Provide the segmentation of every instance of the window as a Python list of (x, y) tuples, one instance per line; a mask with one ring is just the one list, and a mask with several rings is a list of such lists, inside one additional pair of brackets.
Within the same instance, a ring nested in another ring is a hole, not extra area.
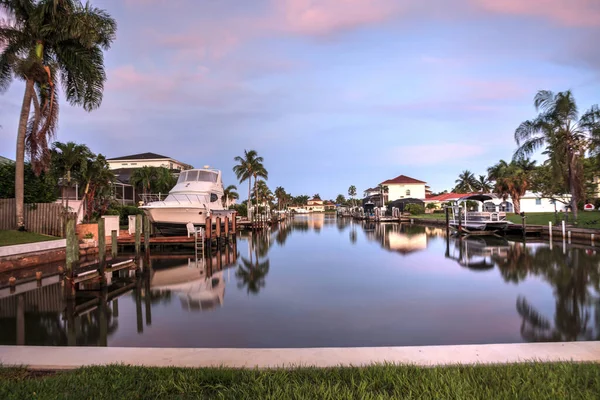
[(218, 198), (217, 194), (211, 193), (210, 196), (210, 200), (211, 202), (215, 202), (219, 199)]
[(411, 193), (409, 188), (408, 190), (407, 188), (406, 192), (406, 196), (410, 196)]
[(540, 205), (542, 204), (541, 199), (542, 198), (536, 198), (535, 202), (536, 201), (535, 205), (536, 203), (536, 205)]
[(128, 163), (122, 163), (122, 165), (128, 165)]
[(131, 163), (131, 165), (137, 165), (137, 163)]

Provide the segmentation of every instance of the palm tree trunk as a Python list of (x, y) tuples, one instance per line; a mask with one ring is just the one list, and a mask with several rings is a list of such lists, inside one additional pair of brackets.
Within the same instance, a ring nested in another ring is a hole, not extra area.
[(514, 192), (511, 196), (513, 201), (514, 212), (517, 214), (521, 213), (520, 212), (520, 197), (518, 194), (514, 194)]
[(248, 183), (249, 181), (248, 192), (247, 211), (247, 215), (250, 220), (252, 216), (251, 213), (251, 183), (252, 179), (250, 176)]
[(570, 157), (568, 171), (569, 187), (571, 194), (571, 206), (574, 219), (575, 223), (577, 220), (578, 213), (577, 206), (578, 201), (577, 196), (577, 192), (576, 183), (573, 175), (573, 161), (574, 157), (571, 155)]
[(26, 83), (19, 123), (18, 128), (16, 151), (15, 174), (15, 187), (16, 209), (16, 226), (18, 230), (25, 230), (24, 217), (24, 172), (25, 150), (25, 139), (31, 104), (33, 93), (34, 95), (34, 80), (28, 79)]

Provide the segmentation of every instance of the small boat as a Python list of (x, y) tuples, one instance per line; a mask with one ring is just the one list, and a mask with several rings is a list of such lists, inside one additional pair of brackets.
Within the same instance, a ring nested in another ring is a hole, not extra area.
[(451, 253), (449, 249), (446, 258), (454, 259), (460, 265), (474, 271), (485, 271), (493, 269), (495, 265), (493, 257), (507, 258), (510, 247), (510, 243), (504, 238), (496, 236), (469, 236), (471, 237), (451, 238), (446, 239), (454, 243), (454, 249)]
[[(506, 220), (506, 212), (498, 211), (498, 207), (493, 202), (500, 200), (490, 194), (477, 194), (463, 197), (457, 200), (451, 208), (451, 218), (449, 222), (449, 227), (457, 231), (467, 233), (488, 231), (493, 233), (506, 230), (510, 222)], [(474, 201), (479, 203), (477, 211), (471, 211), (467, 210), (467, 201)], [(484, 209), (493, 211), (479, 211)]]
[(297, 214), (308, 214), (309, 212), (310, 211), (304, 208), (295, 208), (291, 210)]
[(166, 198), (161, 201), (150, 201), (140, 207), (158, 231), (164, 234), (185, 234), (187, 230), (186, 225), (191, 222), (196, 226), (204, 226), (207, 217), (227, 217), (231, 219), (235, 211), (224, 208), (222, 198), (224, 193), (220, 170), (205, 168), (203, 169), (194, 169), (182, 171), (175, 186), (171, 190)]

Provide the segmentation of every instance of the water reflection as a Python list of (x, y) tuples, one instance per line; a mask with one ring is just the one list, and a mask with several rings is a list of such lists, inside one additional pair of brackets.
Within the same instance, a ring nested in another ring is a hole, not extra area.
[[(271, 233), (267, 230), (262, 231), (252, 231), (246, 236), (248, 243), (248, 258), (241, 256), (241, 261), (236, 272), (236, 276), (238, 279), (238, 288), (245, 289), (248, 294), (258, 294), (262, 288), (266, 285), (265, 279), (270, 269), (270, 262), (267, 256), (271, 243)], [(280, 244), (286, 243), (284, 239)], [(283, 226), (282, 229), (289, 229)]]
[(108, 276), (104, 288), (94, 284), (82, 285), (74, 302), (65, 300), (61, 283), (48, 278), (40, 289), (34, 285), (11, 294), (8, 288), (0, 288), (0, 344), (119, 346), (244, 347), (299, 347), (421, 345), (537, 341), (600, 340), (600, 256), (594, 248), (575, 245), (525, 242), (497, 237), (446, 237), (444, 229), (406, 224), (376, 224), (319, 214), (302, 215), (266, 230), (241, 233), (232, 245), (213, 252), (203, 260), (197, 260), (189, 253), (152, 254), (138, 269)]

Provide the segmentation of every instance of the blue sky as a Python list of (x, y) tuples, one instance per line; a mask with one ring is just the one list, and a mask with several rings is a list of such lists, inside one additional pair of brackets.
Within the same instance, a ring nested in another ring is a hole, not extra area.
[[(501, 158), (510, 159), (515, 148), (513, 133), (519, 123), (536, 115), (531, 101), (538, 89), (573, 90), (582, 111), (599, 102), (600, 84), (600, 55), (595, 38), (600, 37), (600, 3), (596, 0), (411, 0), (96, 0), (91, 3), (112, 13), (119, 25), (116, 43), (106, 54), (107, 80), (102, 108), (91, 113), (62, 104), (57, 141), (79, 141), (109, 157), (145, 152), (164, 154), (198, 167), (207, 164), (223, 170), (225, 184), (235, 183), (232, 158), (252, 148), (265, 158), (270, 187), (282, 186), (294, 195), (319, 193), (325, 198), (333, 198), (354, 183), (360, 191), (401, 174), (427, 181), (435, 192), (451, 188), (458, 174), (466, 168), (479, 175)], [(0, 97), (0, 155), (14, 159), (17, 120), (24, 86), (18, 81)], [(243, 198), (246, 183), (239, 187)]]

